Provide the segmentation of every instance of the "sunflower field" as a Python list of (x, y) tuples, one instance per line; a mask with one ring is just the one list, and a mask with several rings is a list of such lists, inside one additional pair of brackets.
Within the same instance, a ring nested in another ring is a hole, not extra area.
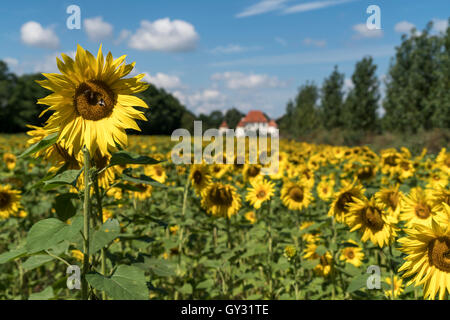
[[(101, 47), (96, 57), (79, 46), (74, 60), (63, 54), (57, 65), (62, 74), (43, 74), (47, 79), (39, 83), (54, 93), (40, 100), (51, 114), (44, 127), (31, 127), (26, 135), (0, 135), (0, 293), (0, 299), (270, 299), (448, 299), (450, 291), (450, 153), (444, 148), (437, 154), (429, 154), (426, 149), (414, 156), (407, 148), (373, 151), (369, 146), (355, 147), (318, 145), (280, 139), (279, 171), (270, 175), (261, 174), (262, 166), (258, 164), (241, 164), (234, 158), (224, 163), (180, 165), (172, 162), (171, 152), (176, 142), (165, 136), (147, 136), (127, 135), (126, 129), (139, 129), (135, 120), (146, 120), (140, 109), (150, 107), (134, 95), (147, 87), (142, 75), (126, 78), (135, 64), (125, 64), (125, 56), (114, 60), (110, 53), (104, 58)], [(226, 153), (216, 156), (228, 159)]]

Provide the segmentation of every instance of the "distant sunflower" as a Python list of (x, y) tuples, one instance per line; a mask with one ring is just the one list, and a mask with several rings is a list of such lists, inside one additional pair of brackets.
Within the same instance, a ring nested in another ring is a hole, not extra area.
[(416, 287), (423, 284), (424, 297), (430, 299), (435, 299), (438, 292), (439, 294), (439, 300), (444, 299), (446, 291), (450, 295), (450, 259), (449, 255), (450, 249), (450, 229), (449, 225), (443, 226), (438, 225), (433, 219), (430, 226), (422, 225), (417, 225), (412, 229), (406, 229), (407, 236), (398, 240), (401, 245), (400, 250), (407, 254), (405, 263), (400, 267), (399, 272), (404, 271), (403, 278), (413, 277), (407, 285), (414, 283)]
[(344, 222), (345, 218), (348, 213), (348, 205), (354, 203), (355, 198), (359, 199), (363, 197), (364, 189), (362, 185), (355, 181), (352, 183), (346, 184), (335, 194), (334, 199), (332, 203), (328, 212), (328, 216), (333, 216), (337, 222)]
[(385, 290), (384, 292), (387, 297), (392, 297), (396, 298), (400, 295), (401, 295), (404, 290), (403, 289), (403, 280), (397, 276), (394, 276), (393, 279), (394, 286), (394, 290), (392, 290), (392, 284), (391, 286), (392, 281), (391, 277), (387, 277), (386, 276), (385, 281), (389, 286), (389, 290)]
[(334, 190), (334, 181), (325, 180), (321, 180), (323, 181), (319, 182), (316, 189), (318, 197), (323, 200), (325, 201), (329, 201), (333, 196)]
[(134, 191), (133, 194), (135, 198), (142, 201), (143, 200), (150, 198), (152, 194), (152, 190), (153, 190), (152, 186), (147, 184), (138, 184), (133, 186), (140, 190), (138, 191)]
[(417, 188), (412, 188), (409, 194), (403, 198), (402, 206), (400, 215), (400, 219), (406, 222), (406, 227), (411, 227), (415, 224), (423, 224), (431, 227), (431, 221), (435, 215), (435, 211), (433, 209), (432, 203), (427, 194), (421, 187), (415, 187)]
[(344, 261), (353, 265), (357, 267), (361, 266), (364, 255), (362, 248), (358, 246), (358, 244), (354, 241), (350, 239), (351, 240), (347, 240), (348, 243), (352, 243), (356, 246), (350, 246), (344, 247), (341, 251), (340, 260)]
[(327, 276), (331, 273), (332, 269), (332, 264), (333, 258), (330, 252), (326, 251), (323, 255), (319, 255), (316, 251), (318, 245), (314, 243), (308, 243), (306, 249), (305, 248), (303, 257), (308, 260), (318, 260), (318, 264), (314, 267), (314, 272), (319, 275), (325, 277)]
[(375, 193), (375, 197), (377, 204), (387, 209), (389, 213), (396, 217), (397, 217), (400, 211), (403, 195), (401, 191), (399, 191), (399, 184), (394, 187), (383, 188), (379, 190), (379, 191)]
[(241, 206), (241, 201), (240, 197), (237, 193), (235, 187), (225, 184), (219, 182), (215, 182), (208, 185), (202, 195), (201, 205), (208, 213), (214, 216), (223, 217), (229, 218), (237, 213)]
[(10, 153), (4, 153), (3, 156), (3, 161), (8, 169), (8, 170), (12, 170), (15, 168), (16, 164), (16, 157), (14, 154)]
[(197, 195), (201, 195), (202, 192), (210, 182), (211, 181), (211, 177), (209, 173), (209, 167), (208, 165), (200, 164), (193, 164), (191, 167), (190, 171), (189, 178), (194, 189)]
[(245, 164), (243, 170), (244, 181), (250, 181), (255, 178), (258, 177), (261, 171), (261, 165)]
[(11, 186), (7, 185), (0, 185), (0, 219), (6, 219), (16, 214), (20, 209), (20, 191), (12, 190)]
[(163, 184), (166, 180), (167, 179), (167, 175), (164, 169), (161, 165), (157, 164), (155, 165), (150, 165), (146, 166), (144, 170), (146, 174), (156, 181)]
[(275, 185), (273, 182), (262, 179), (255, 179), (251, 181), (251, 187), (247, 189), (248, 192), (246, 197), (246, 201), (250, 202), (250, 203), (255, 209), (259, 209), (264, 201), (268, 201), (274, 195)]
[(374, 196), (370, 200), (363, 198), (364, 199), (353, 198), (354, 202), (349, 205), (349, 214), (345, 222), (351, 227), (350, 233), (358, 229), (362, 234), (361, 240), (365, 242), (370, 239), (374, 245), (378, 245), (381, 249), (385, 245), (387, 245), (392, 242), (396, 235), (396, 229), (393, 224), (392, 217), (388, 215), (386, 210), (376, 204)]
[(249, 221), (252, 225), (253, 224), (255, 223), (257, 219), (256, 220), (256, 215), (254, 211), (250, 211), (246, 213), (244, 217), (245, 217), (245, 219)]
[(51, 106), (42, 112), (55, 111), (48, 119), (48, 130), (57, 129), (59, 133), (58, 142), (64, 140), (69, 145), (73, 146), (73, 154), (77, 155), (85, 144), (92, 156), (99, 149), (101, 157), (107, 155), (112, 151), (117, 150), (116, 144), (122, 147), (127, 146), (127, 136), (125, 129), (140, 130), (134, 119), (146, 120), (144, 113), (133, 108), (138, 107), (149, 108), (143, 100), (131, 95), (145, 90), (149, 86), (144, 82), (139, 81), (144, 77), (144, 73), (131, 78), (123, 78), (131, 72), (134, 67), (134, 63), (124, 65), (125, 55), (114, 60), (110, 52), (105, 60), (100, 46), (96, 58), (89, 52), (78, 45), (75, 60), (62, 53), (63, 62), (57, 58), (57, 66), (61, 73), (43, 73), (47, 80), (37, 81), (41, 86), (54, 92), (43, 99), (38, 100), (39, 104)]
[(283, 203), (288, 209), (293, 210), (301, 210), (309, 206), (309, 205), (313, 199), (310, 188), (298, 182), (286, 181), (283, 185), (281, 192), (281, 199)]

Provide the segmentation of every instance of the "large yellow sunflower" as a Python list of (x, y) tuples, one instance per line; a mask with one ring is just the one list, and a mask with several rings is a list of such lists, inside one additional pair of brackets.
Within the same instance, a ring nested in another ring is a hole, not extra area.
[(359, 182), (353, 181), (353, 183), (348, 184), (344, 184), (344, 186), (337, 192), (328, 212), (328, 216), (333, 216), (337, 222), (344, 222), (345, 218), (348, 213), (348, 205), (354, 202), (355, 197), (359, 199), (363, 198), (364, 190), (363, 186)]
[(123, 78), (131, 72), (134, 67), (134, 63), (124, 64), (126, 55), (114, 60), (110, 52), (105, 60), (100, 46), (96, 57), (78, 45), (75, 60), (62, 53), (63, 62), (57, 58), (57, 66), (61, 73), (43, 73), (47, 80), (37, 81), (41, 86), (54, 92), (41, 100), (37, 103), (50, 106), (42, 114), (48, 111), (55, 111), (48, 119), (48, 130), (56, 129), (59, 133), (58, 142), (64, 140), (69, 145), (73, 146), (73, 154), (76, 155), (85, 145), (93, 156), (98, 149), (102, 157), (117, 149), (116, 144), (124, 148), (127, 144), (127, 137), (125, 129), (131, 129), (140, 130), (134, 119), (147, 120), (142, 112), (132, 107), (148, 107), (144, 101), (131, 95), (145, 90), (149, 86), (144, 82), (139, 81), (144, 77), (144, 73), (131, 78)]
[(209, 166), (204, 164), (193, 164), (191, 167), (190, 171), (189, 178), (194, 189), (197, 195), (201, 195), (202, 192), (210, 182), (211, 181), (211, 177), (209, 173)]
[(5, 186), (0, 185), (0, 219), (6, 219), (15, 214), (19, 211), (20, 207), (20, 191), (12, 190), (11, 185), (3, 185)]
[(430, 299), (435, 299), (438, 292), (440, 300), (444, 299), (446, 291), (450, 294), (450, 259), (449, 255), (450, 249), (450, 228), (448, 224), (443, 226), (432, 220), (431, 226), (417, 224), (413, 229), (406, 229), (407, 236), (403, 238), (399, 239), (401, 246), (400, 250), (407, 254), (406, 261), (398, 271), (405, 271), (403, 277), (407, 278), (412, 277), (407, 285), (413, 283), (418, 286), (423, 284), (424, 297)]
[(374, 196), (369, 201), (367, 198), (359, 199), (355, 197), (353, 199), (353, 203), (349, 204), (349, 214), (346, 220), (347, 223), (351, 229), (350, 231), (360, 230), (362, 234), (361, 240), (365, 242), (370, 239), (373, 244), (379, 246), (380, 248), (391, 243), (394, 239), (396, 235), (396, 229), (393, 218), (387, 212), (387, 211), (377, 204), (376, 204)]
[(248, 192), (246, 197), (246, 201), (249, 201), (254, 208), (257, 209), (261, 208), (262, 203), (268, 200), (274, 195), (275, 185), (274, 183), (265, 179), (259, 178), (261, 179), (253, 179), (251, 182), (251, 187), (247, 189)]
[(281, 199), (283, 204), (291, 210), (301, 210), (309, 206), (309, 205), (313, 199), (310, 188), (300, 183), (290, 181), (286, 181), (283, 185), (281, 192)]
[(415, 187), (417, 188), (412, 188), (409, 194), (403, 198), (401, 208), (400, 219), (406, 222), (406, 227), (411, 227), (415, 224), (422, 224), (430, 226), (431, 221), (435, 216), (435, 210), (433, 208), (432, 202), (429, 194), (419, 187)]
[(230, 217), (237, 213), (241, 206), (241, 201), (240, 197), (236, 192), (235, 187), (217, 182), (208, 185), (202, 195), (201, 205), (208, 213), (214, 216), (231, 218)]

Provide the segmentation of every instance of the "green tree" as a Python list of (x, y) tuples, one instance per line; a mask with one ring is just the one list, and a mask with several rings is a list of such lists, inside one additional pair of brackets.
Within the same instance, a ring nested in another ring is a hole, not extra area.
[(235, 128), (239, 122), (245, 115), (245, 114), (241, 112), (237, 109), (233, 107), (234, 108), (229, 109), (225, 114), (224, 119), (227, 123), (229, 128)]
[(438, 56), (439, 66), (435, 71), (437, 74), (437, 82), (435, 87), (433, 87), (429, 103), (432, 105), (429, 108), (434, 110), (430, 120), (433, 127), (444, 128), (450, 128), (450, 18), (449, 20), (449, 26), (441, 40), (443, 48)]
[(290, 131), (296, 135), (296, 136), (306, 134), (310, 132), (317, 127), (319, 122), (317, 106), (317, 101), (319, 97), (319, 90), (314, 82), (307, 82), (306, 84), (301, 86), (297, 95), (295, 99), (295, 108), (293, 113), (292, 122), (290, 126)]
[(326, 129), (330, 129), (342, 126), (342, 111), (344, 96), (343, 85), (344, 87), (344, 74), (339, 72), (337, 66), (335, 66), (333, 71), (329, 77), (324, 80), (321, 90), (321, 117), (323, 125)]
[(376, 73), (377, 66), (373, 63), (373, 59), (370, 57), (366, 57), (356, 63), (355, 70), (352, 76), (353, 87), (348, 94), (344, 104), (343, 119), (346, 128), (358, 131), (374, 131), (377, 127), (377, 116), (378, 102), (380, 97), (379, 90), (379, 82)]
[[(445, 84), (441, 87), (439, 82), (449, 76), (444, 74), (440, 67), (441, 62), (443, 42), (442, 37), (429, 35), (433, 24), (430, 22), (420, 34), (413, 32), (411, 36), (402, 35), (402, 44), (396, 48), (396, 54), (391, 63), (386, 81), (386, 96), (383, 102), (385, 113), (383, 120), (384, 128), (392, 131), (409, 132), (415, 132), (420, 129), (429, 129), (433, 127), (433, 116), (438, 108), (442, 107), (441, 101), (445, 95)], [(440, 120), (435, 119), (438, 123)]]

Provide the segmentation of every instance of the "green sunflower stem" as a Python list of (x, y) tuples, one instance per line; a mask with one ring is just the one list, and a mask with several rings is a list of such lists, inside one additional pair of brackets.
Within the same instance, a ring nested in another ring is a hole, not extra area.
[(389, 265), (390, 269), (391, 285), (391, 297), (390, 295), (391, 300), (395, 300), (394, 291), (395, 291), (394, 276), (395, 269), (394, 264), (394, 262), (392, 250), (392, 244), (389, 244)]
[[(98, 218), (100, 225), (103, 223), (103, 215), (102, 198), (98, 182), (98, 171), (97, 173), (94, 180), (94, 190), (96, 197), (97, 202)], [(101, 274), (105, 276), (106, 276), (106, 248), (102, 248), (101, 251)], [(102, 290), (102, 300), (107, 300), (106, 292)]]
[(272, 245), (273, 247), (272, 241), (271, 220), (271, 200), (268, 200), (267, 211), (267, 222), (268, 232), (269, 240), (268, 238), (269, 250), (268, 262), (269, 268), (269, 298), (272, 299), (273, 288), (272, 271), (272, 252), (273, 250)]
[(83, 239), (84, 237), (83, 248), (84, 253), (83, 260), (82, 283), (82, 291), (81, 293), (83, 301), (88, 299), (88, 284), (86, 279), (86, 275), (90, 269), (89, 259), (90, 260), (89, 248), (90, 218), (91, 208), (90, 189), (91, 185), (90, 176), (90, 155), (88, 150), (85, 146), (83, 149), (84, 161), (84, 182), (85, 186), (84, 193), (84, 201), (83, 208), (84, 214), (84, 218)]

